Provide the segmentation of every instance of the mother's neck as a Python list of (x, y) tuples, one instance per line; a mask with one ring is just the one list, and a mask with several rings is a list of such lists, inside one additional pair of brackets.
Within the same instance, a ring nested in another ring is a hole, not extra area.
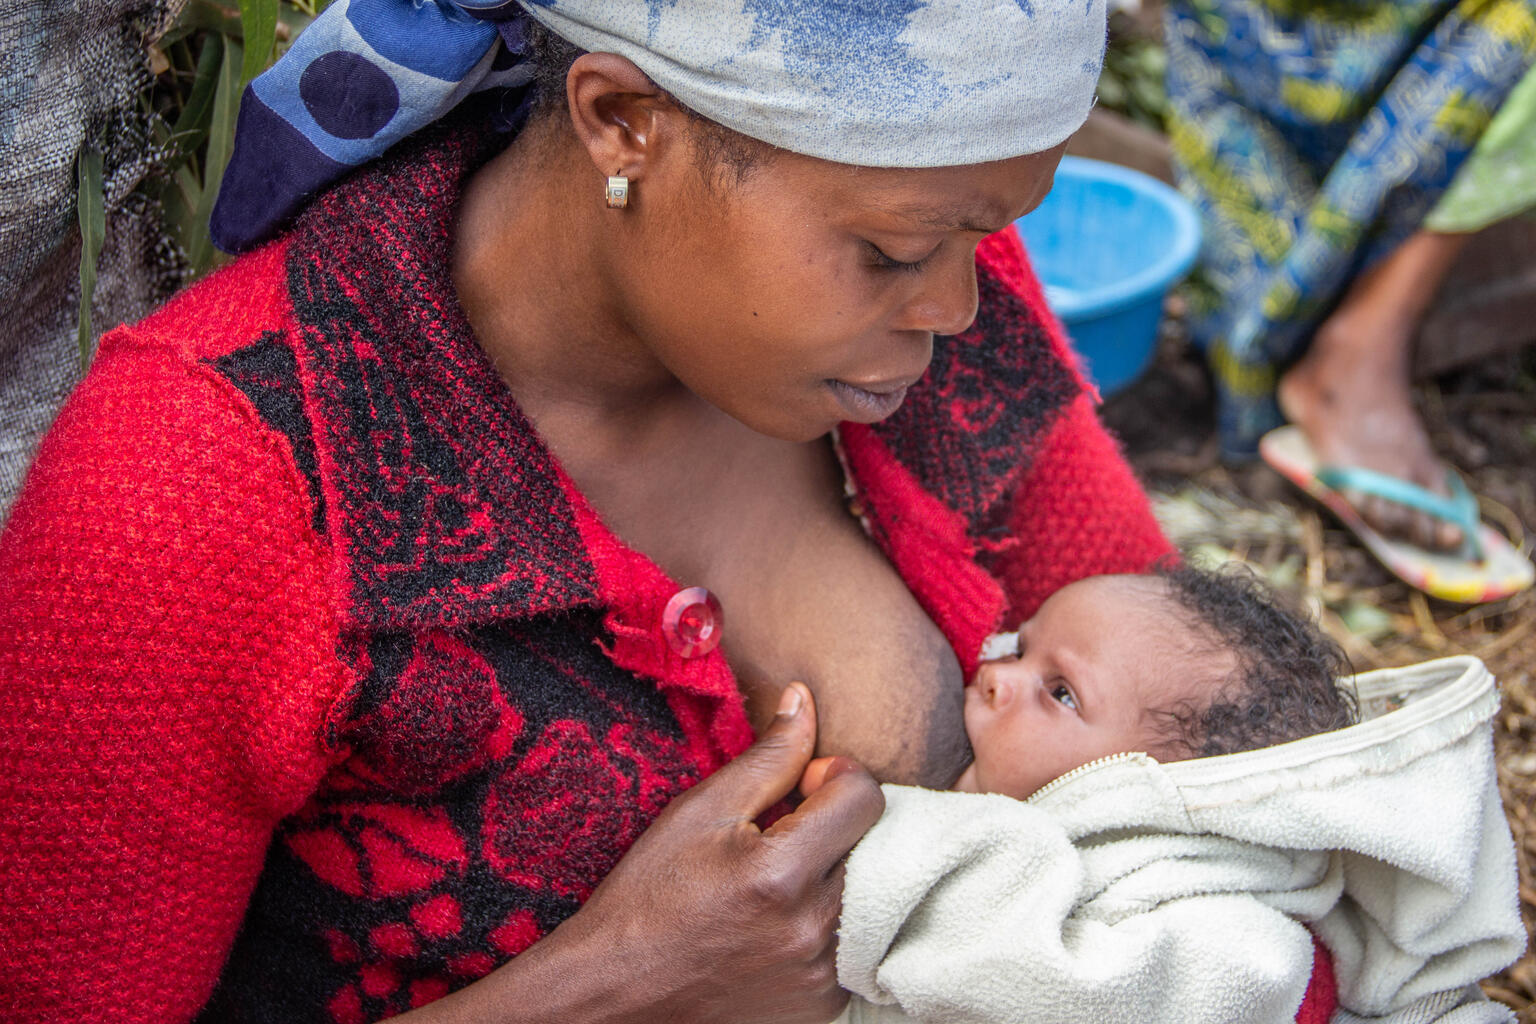
[(460, 302), (479, 341), (525, 410), (597, 411), (622, 418), (627, 410), (654, 409), (659, 400), (682, 387), (650, 353), (625, 315), (618, 275), (639, 273), (643, 269), (625, 266), (618, 252), (624, 212), (606, 209), (600, 179), (576, 139), (555, 136), (552, 127), (531, 123), (511, 146), (472, 176), (458, 211), (453, 259), (453, 280)]

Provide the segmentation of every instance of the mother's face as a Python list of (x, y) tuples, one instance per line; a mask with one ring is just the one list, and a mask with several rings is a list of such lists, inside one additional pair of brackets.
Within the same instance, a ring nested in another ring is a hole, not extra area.
[(1038, 204), (1049, 189), (1063, 147), (983, 165), (933, 169), (861, 169), (779, 151), (767, 156), (739, 180), (728, 169), (706, 181), (696, 157), (651, 163), (635, 189), (635, 207), (623, 213), (627, 272), (616, 276), (628, 324), (656, 359), (693, 392), (759, 432), (794, 441), (815, 439), (843, 419), (870, 423), (892, 414), (931, 361), (933, 335), (959, 333), (976, 314), (975, 248), (985, 235), (1003, 228)]

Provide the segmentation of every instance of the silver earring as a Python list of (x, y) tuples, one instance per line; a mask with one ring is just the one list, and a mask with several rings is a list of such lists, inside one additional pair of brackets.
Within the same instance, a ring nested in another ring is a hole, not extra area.
[(607, 207), (611, 209), (624, 209), (628, 205), (630, 190), (630, 184), (627, 176), (616, 175), (607, 177), (605, 193)]

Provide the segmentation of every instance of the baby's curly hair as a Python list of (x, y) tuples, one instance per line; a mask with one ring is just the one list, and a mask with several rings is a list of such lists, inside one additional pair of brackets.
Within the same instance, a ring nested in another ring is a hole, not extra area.
[(1199, 628), (1212, 635), (1221, 649), (1235, 654), (1238, 666), (1210, 704), (1156, 711), (1170, 725), (1170, 742), (1195, 757), (1217, 756), (1280, 744), (1351, 725), (1357, 715), (1353, 697), (1339, 686), (1353, 671), (1342, 649), (1308, 618), (1285, 606), (1267, 585), (1247, 570), (1206, 571), (1184, 566), (1162, 566), (1153, 573), (1166, 587), (1169, 595)]

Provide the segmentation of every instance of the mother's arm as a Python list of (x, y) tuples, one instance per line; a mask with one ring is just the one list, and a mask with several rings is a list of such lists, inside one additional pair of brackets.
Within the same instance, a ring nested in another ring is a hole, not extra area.
[(281, 438), (257, 428), (248, 405), (229, 400), (234, 389), (185, 354), (145, 347), (121, 333), (103, 347), (93, 371), (65, 405), (42, 446), (0, 541), (0, 801), (0, 1019), (17, 1022), (80, 1020), (178, 1021), (195, 1015), (212, 990), (259, 872), (273, 825), (302, 802), (328, 767), (318, 725), (347, 682), (335, 655), (335, 619), (327, 549), (312, 530), (302, 480)]
[[(300, 807), (341, 751), (324, 749), (317, 737), (350, 682), (335, 654), (336, 599), (328, 548), (314, 533), (306, 486), (284, 441), (261, 427), (227, 382), (189, 358), (120, 335), (58, 417), (0, 540), (0, 962), (0, 1018), (14, 1023), (109, 1019), (130, 1024), (190, 1020), (208, 999), (235, 938), (277, 822)], [(420, 1012), (423, 1019), (633, 1021), (677, 1020), (824, 1021), (841, 1005), (831, 955), (843, 855), (881, 812), (880, 790), (862, 771), (845, 774), (829, 792), (760, 834), (752, 821), (791, 789), (814, 745), (814, 708), (778, 718), (755, 748), (674, 802), (576, 915), (497, 973)]]

